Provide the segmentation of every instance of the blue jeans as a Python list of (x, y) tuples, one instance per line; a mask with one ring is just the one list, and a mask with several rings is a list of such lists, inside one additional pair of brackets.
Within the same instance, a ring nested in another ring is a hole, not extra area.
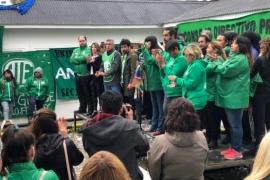
[(111, 90), (116, 91), (121, 93), (121, 89), (120, 85), (118, 86), (108, 86), (104, 85), (104, 90), (106, 91)]
[(153, 131), (156, 130), (160, 132), (164, 132), (163, 123), (164, 125), (164, 114), (163, 110), (164, 94), (163, 90), (159, 90), (161, 91), (150, 91), (150, 93), (152, 104), (152, 109), (153, 113), (152, 118), (151, 125), (150, 129)]
[(1, 102), (2, 108), (3, 108), (3, 112), (4, 120), (11, 119), (12, 119), (12, 112), (14, 104), (14, 101), (10, 101), (8, 102)]
[(243, 109), (226, 109), (225, 107), (225, 110), (230, 127), (231, 139), (231, 148), (239, 152), (241, 152), (241, 148), (243, 135), (242, 122)]
[(33, 117), (33, 114), (36, 108), (37, 112), (39, 109), (43, 108), (43, 106), (45, 102), (45, 100), (36, 100), (33, 96), (29, 96), (28, 99), (29, 105), (27, 111), (27, 116), (29, 117)]

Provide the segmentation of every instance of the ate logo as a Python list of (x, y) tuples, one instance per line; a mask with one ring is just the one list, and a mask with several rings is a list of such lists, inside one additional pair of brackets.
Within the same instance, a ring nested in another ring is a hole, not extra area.
[(2, 70), (3, 73), (6, 69), (10, 69), (12, 71), (13, 75), (15, 78), (18, 84), (23, 84), (25, 83), (27, 78), (33, 75), (34, 71), (35, 68), (33, 63), (31, 60), (23, 58), (14, 58), (9, 60), (3, 65)]

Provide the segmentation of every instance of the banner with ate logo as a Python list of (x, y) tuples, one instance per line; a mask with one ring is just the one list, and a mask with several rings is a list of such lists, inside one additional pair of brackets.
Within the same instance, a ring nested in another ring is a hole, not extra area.
[(57, 98), (60, 99), (77, 99), (77, 95), (75, 83), (74, 72), (74, 68), (72, 64), (70, 62), (70, 57), (72, 54), (74, 48), (61, 48), (57, 49), (50, 49), (50, 53), (52, 62), (55, 79), (57, 86)]
[[(11, 70), (15, 78), (18, 83), (19, 93), (16, 99), (15, 106), (13, 110), (13, 116), (16, 117), (22, 116), (26, 116), (27, 112), (28, 102), (27, 98), (24, 93), (24, 84), (26, 81), (26, 79), (34, 74), (34, 69), (37, 67), (41, 67), (43, 70), (43, 75), (48, 79), (49, 85), (49, 89), (50, 95), (48, 99), (45, 103), (45, 107), (54, 110), (55, 108), (55, 101), (56, 103), (55, 96), (56, 98), (55, 91), (55, 82), (52, 70), (51, 61), (49, 51), (35, 51), (31, 52), (8, 53), (0, 53), (1, 65), (2, 69), (1, 70), (1, 76), (3, 71), (7, 69)], [(2, 111), (0, 111), (1, 115), (2, 117)]]

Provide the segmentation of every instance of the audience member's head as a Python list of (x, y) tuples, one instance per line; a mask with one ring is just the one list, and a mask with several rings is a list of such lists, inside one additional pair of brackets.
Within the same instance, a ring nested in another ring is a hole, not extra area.
[(199, 118), (194, 107), (190, 101), (185, 98), (180, 97), (172, 100), (167, 106), (167, 115), (165, 119), (164, 127), (165, 131), (171, 134), (171, 133), (176, 132), (183, 132), (187, 133), (192, 132), (199, 130), (200, 126)]
[(30, 125), (29, 130), (29, 131), (33, 133), (36, 139), (37, 143), (38, 143), (42, 140), (43, 140), (45, 134), (52, 133), (58, 133), (58, 125), (57, 120), (56, 122), (57, 117), (55, 112), (51, 110), (46, 108), (43, 108), (39, 110), (34, 114), (33, 123)]
[(1, 157), (3, 162), (3, 168), (7, 167), (8, 166), (13, 163), (21, 163), (30, 161), (34, 158), (35, 152), (34, 145), (34, 136), (29, 132), (25, 129), (19, 129), (17, 125), (9, 125), (4, 131), (4, 132), (1, 138), (3, 144), (3, 148), (1, 153)]
[(125, 167), (121, 161), (113, 154), (109, 152), (105, 151), (99, 151), (88, 159), (82, 170), (80, 175), (79, 180), (130, 180), (129, 174), (128, 173)]
[(221, 44), (222, 48), (225, 48), (226, 46), (230, 46), (228, 45), (229, 41), (228, 40), (224, 34), (219, 34), (217, 38), (217, 41)]
[(265, 57), (265, 58), (269, 60), (270, 58), (270, 37), (266, 37), (268, 38), (263, 39), (260, 44), (260, 51), (261, 55)]
[(123, 103), (123, 98), (121, 94), (122, 93), (116, 92), (118, 91), (108, 90), (110, 91), (106, 91), (101, 95), (100, 100), (101, 111), (105, 113), (109, 113), (111, 114), (118, 115), (122, 107)]
[(270, 132), (265, 135), (260, 144), (254, 162), (251, 173), (244, 179), (247, 180), (260, 180), (265, 178), (270, 175), (270, 165), (269, 167), (270, 161)]
[(106, 47), (105, 42), (101, 42), (100, 45), (100, 52), (102, 53), (106, 51)]

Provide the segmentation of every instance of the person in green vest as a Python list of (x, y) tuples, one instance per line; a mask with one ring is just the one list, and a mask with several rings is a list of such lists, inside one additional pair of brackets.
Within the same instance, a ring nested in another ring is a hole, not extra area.
[(104, 89), (105, 91), (112, 90), (116, 91), (121, 92), (121, 86), (120, 88), (121, 78), (121, 56), (119, 52), (114, 48), (114, 40), (110, 39), (107, 39), (105, 43), (106, 45), (106, 49), (107, 51), (102, 54), (102, 61), (101, 68), (97, 71), (95, 75), (98, 77), (101, 76), (103, 76), (104, 85)]
[(53, 170), (46, 171), (43, 169), (38, 169), (33, 162), (33, 159), (35, 155), (35, 141), (34, 137), (30, 132), (25, 129), (19, 129), (17, 125), (9, 125), (5, 130), (1, 138), (3, 144), (3, 148), (1, 152), (2, 163), (1, 174), (5, 174), (0, 177), (0, 180), (57, 180), (59, 179)]
[(232, 160), (237, 159), (241, 159), (243, 156), (241, 151), (242, 139), (243, 137), (242, 120), (243, 109), (248, 107), (249, 101), (250, 79), (250, 71), (253, 65), (253, 57), (251, 51), (251, 46), (250, 41), (246, 38), (242, 36), (237, 36), (232, 43), (231, 48), (230, 58), (226, 60), (223, 64), (219, 61), (217, 61), (218, 57), (216, 54), (210, 55), (208, 56), (211, 61), (209, 64), (214, 70), (218, 75), (216, 83), (217, 85), (216, 105), (224, 108), (230, 125), (231, 133), (231, 147), (228, 149), (220, 152), (224, 157), (226, 159)]
[(135, 90), (133, 86), (132, 87), (132, 83), (134, 76), (136, 68), (136, 62), (138, 61), (138, 57), (137, 53), (130, 48), (131, 44), (131, 42), (127, 39), (122, 39), (120, 43), (120, 46), (122, 54), (122, 63), (121, 82), (123, 90), (124, 102), (124, 103), (128, 103), (132, 105), (133, 108), (135, 108), (134, 95)]
[(70, 58), (70, 62), (74, 67), (75, 82), (76, 88), (77, 93), (80, 105), (79, 104), (79, 109), (74, 112), (79, 113), (86, 113), (87, 109), (88, 111), (87, 115), (91, 115), (93, 113), (94, 109), (94, 104), (92, 100), (92, 98), (90, 86), (90, 73), (88, 69), (87, 68), (87, 59), (90, 59), (91, 52), (90, 48), (87, 44), (87, 38), (84, 36), (79, 36), (78, 39), (80, 47), (73, 50), (73, 52)]
[(164, 114), (163, 109), (164, 93), (160, 76), (158, 63), (152, 53), (153, 48), (154, 49), (158, 49), (157, 38), (154, 36), (149, 36), (145, 38), (144, 45), (142, 48), (142, 55), (144, 58), (143, 66), (146, 76), (144, 83), (145, 85), (145, 90), (150, 92), (150, 94), (152, 105), (152, 111), (153, 113), (151, 123), (151, 127), (147, 129), (144, 130), (147, 132), (153, 132), (153, 135), (159, 135), (163, 133), (164, 131), (163, 125), (164, 123)]
[(182, 97), (184, 97), (190, 100), (193, 104), (198, 114), (201, 114), (201, 110), (203, 109), (206, 104), (207, 99), (206, 86), (206, 72), (205, 68), (207, 64), (206, 62), (201, 59), (202, 55), (202, 52), (198, 45), (194, 44), (189, 44), (184, 50), (184, 54), (188, 63), (188, 66), (183, 76), (184, 77), (178, 77), (174, 75), (169, 75), (168, 78), (169, 80), (174, 82), (176, 87), (179, 86), (183, 87), (182, 88)]
[[(180, 47), (179, 43), (175, 40), (171, 40), (166, 43), (165, 49), (168, 54), (169, 52), (169, 54), (171, 58), (166, 62), (165, 61), (160, 55), (158, 59), (157, 55), (156, 58), (159, 64), (160, 68), (160, 72), (162, 83), (163, 88), (168, 98), (167, 103), (168, 103), (173, 99), (177, 97), (181, 97), (182, 95), (182, 89), (181, 85), (179, 85), (171, 84), (171, 82), (168, 78), (168, 76), (173, 75), (178, 76), (176, 77), (182, 78), (185, 71), (188, 65), (188, 64), (185, 58), (180, 52)], [(174, 88), (170, 87), (172, 86), (176, 86)], [(167, 105), (168, 104), (164, 105), (167, 106)]]
[(18, 91), (16, 79), (15, 79), (11, 70), (7, 69), (3, 72), (3, 76), (0, 81), (1, 83), (0, 98), (3, 111), (4, 120), (11, 119), (12, 119), (12, 114), (15, 103), (16, 96), (18, 95)]
[[(224, 109), (219, 107), (215, 105), (216, 93), (216, 81), (218, 74), (214, 71), (213, 66), (210, 65), (206, 67), (207, 77), (207, 84), (206, 88), (207, 96), (207, 103), (203, 112), (204, 126), (205, 124), (206, 132), (206, 137), (208, 142), (208, 146), (211, 150), (218, 147), (218, 142), (217, 142), (220, 136), (220, 120), (224, 121), (225, 120), (227, 122), (221, 115), (225, 113)], [(218, 61), (222, 63), (227, 59), (226, 55), (221, 45), (218, 41), (214, 41), (210, 42), (206, 50), (207, 54), (205, 59), (203, 60), (208, 63), (212, 61), (208, 59), (208, 55), (217, 54), (218, 59), (215, 61)], [(229, 128), (229, 124), (223, 123), (226, 130), (226, 134), (230, 133)]]

